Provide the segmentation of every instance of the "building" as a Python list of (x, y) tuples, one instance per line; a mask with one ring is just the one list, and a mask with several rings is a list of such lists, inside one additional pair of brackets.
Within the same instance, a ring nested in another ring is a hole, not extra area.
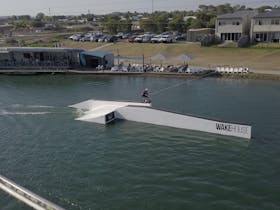
[(60, 48), (50, 48), (28, 47), (9, 47), (5, 48), (0, 48), (0, 68), (5, 69), (23, 68), (34, 69), (38, 68), (51, 69), (63, 69), (80, 68), (80, 61), (79, 54), (83, 51), (82, 49)]
[(100, 51), (84, 51), (83, 49), (67, 48), (62, 48), (28, 47), (10, 47), (6, 48), (0, 48), (0, 69), (26, 69), (43, 70), (60, 69), (64, 70), (69, 69), (78, 69), (82, 70), (83, 68), (95, 70), (97, 66), (103, 65), (103, 67), (111, 68), (114, 64), (114, 56), (112, 53)]
[(252, 18), (251, 25), (251, 35), (250, 37), (252, 42), (280, 42), (280, 10), (276, 10), (274, 11), (266, 11), (268, 12), (258, 14)]
[(102, 66), (104, 70), (105, 69), (112, 69), (110, 68), (114, 66), (114, 57), (113, 53), (106, 51), (84, 51), (80, 53), (80, 58), (82, 67), (90, 68), (94, 68), (95, 70), (98, 66)]
[(201, 41), (204, 36), (210, 34), (214, 34), (215, 32), (215, 30), (211, 28), (201, 28), (197, 29), (189, 29), (187, 32), (187, 37), (186, 37), (188, 42), (197, 42)]
[(223, 41), (229, 40), (232, 41), (238, 41), (241, 37), (242, 36), (246, 35), (250, 36), (251, 18), (257, 14), (257, 12), (255, 11), (240, 11), (234, 13), (226, 14), (217, 16), (216, 25), (216, 35)]

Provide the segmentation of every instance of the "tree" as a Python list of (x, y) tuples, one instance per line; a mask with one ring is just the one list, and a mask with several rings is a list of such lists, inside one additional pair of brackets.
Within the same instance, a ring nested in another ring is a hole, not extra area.
[(39, 20), (34, 20), (31, 22), (31, 26), (34, 27), (44, 27), (45, 24), (43, 24), (45, 23)]
[(114, 17), (108, 17), (106, 22), (105, 23), (105, 27), (108, 32), (108, 33), (112, 34), (116, 34), (118, 30), (119, 26), (119, 19)]
[(201, 20), (197, 19), (190, 19), (190, 23), (189, 28), (193, 28), (194, 29), (203, 27)]
[(45, 14), (41, 12), (36, 15), (35, 20), (39, 21), (43, 21), (45, 17)]
[(157, 28), (157, 32), (161, 33), (165, 31), (166, 31), (168, 24), (168, 20), (169, 16), (168, 13), (164, 12), (166, 13), (162, 13), (161, 15), (157, 16), (155, 20), (156, 22)]
[(183, 19), (183, 16), (178, 16), (174, 17), (171, 21), (170, 20), (168, 24), (168, 28), (171, 32), (172, 31), (184, 32), (186, 27)]
[(206, 27), (211, 28), (215, 28), (216, 22), (216, 17), (211, 18), (210, 20), (206, 25)]
[(129, 19), (125, 19), (127, 20), (122, 20), (120, 21), (118, 31), (124, 32), (129, 33), (127, 32), (131, 32), (132, 21)]
[(140, 21), (140, 25), (141, 29), (142, 29), (147, 32), (149, 31), (150, 32), (156, 32), (157, 28), (157, 26), (155, 22), (154, 22), (152, 18), (148, 18), (146, 19), (141, 19)]

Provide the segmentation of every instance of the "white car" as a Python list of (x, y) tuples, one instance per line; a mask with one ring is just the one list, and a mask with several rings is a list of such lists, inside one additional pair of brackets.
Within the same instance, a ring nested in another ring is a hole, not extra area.
[(138, 36), (134, 39), (136, 43), (137, 42), (141, 43), (143, 41), (143, 37), (145, 36), (141, 35), (139, 36)]
[(160, 39), (159, 40), (160, 42), (165, 43), (172, 43), (173, 41), (172, 37), (169, 35), (162, 35)]
[(151, 43), (159, 43), (161, 38), (161, 35), (157, 35), (151, 38)]
[(72, 35), (68, 38), (71, 40), (75, 41), (79, 41), (80, 38), (82, 38), (82, 35), (78, 34), (73, 34), (75, 35)]

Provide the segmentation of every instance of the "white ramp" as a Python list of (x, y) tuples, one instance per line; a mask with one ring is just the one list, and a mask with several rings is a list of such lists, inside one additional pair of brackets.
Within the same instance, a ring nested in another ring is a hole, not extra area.
[(122, 119), (138, 122), (147, 123), (158, 125), (167, 126), (177, 128), (193, 130), (205, 132), (218, 134), (222, 135), (233, 136), (250, 139), (251, 137), (251, 126), (238, 124), (234, 123), (230, 123), (213, 120), (190, 116), (168, 112), (144, 107), (124, 107), (117, 110), (116, 117)]
[(86, 101), (72, 105), (69, 107), (75, 108), (83, 113), (84, 114), (80, 117), (76, 119), (79, 120), (98, 123), (103, 124), (109, 123), (115, 119), (115, 111), (120, 108), (129, 106), (146, 107), (150, 107), (151, 105), (147, 103), (124, 102), (113, 101), (93, 100), (88, 100)]
[(150, 104), (144, 103), (125, 102), (109, 101), (93, 100), (89, 100), (84, 102), (69, 106), (84, 112), (83, 115), (76, 120), (79, 120), (98, 123), (103, 124), (109, 123), (115, 119), (121, 119), (144, 123), (148, 123), (152, 124), (172, 127), (177, 128), (193, 130), (229, 136), (233, 136), (250, 139), (251, 137), (251, 126), (249, 125), (225, 122), (192, 116), (184, 115), (160, 110), (152, 109)]

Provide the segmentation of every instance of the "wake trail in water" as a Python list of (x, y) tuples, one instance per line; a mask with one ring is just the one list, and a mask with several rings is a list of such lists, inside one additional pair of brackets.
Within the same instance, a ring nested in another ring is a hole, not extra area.
[(0, 115), (41, 115), (50, 114), (53, 112), (14, 112), (2, 111), (1, 110)]
[(69, 114), (73, 113), (73, 110), (72, 110), (67, 107), (59, 107), (43, 105), (35, 105), (17, 104), (11, 104), (13, 105), (8, 105), (0, 108), (0, 116), (13, 115), (38, 115), (57, 114)]
[(18, 104), (12, 104), (11, 107), (16, 108), (22, 108), (20, 107), (29, 108), (56, 108), (53, 106), (39, 105), (32, 105)]

